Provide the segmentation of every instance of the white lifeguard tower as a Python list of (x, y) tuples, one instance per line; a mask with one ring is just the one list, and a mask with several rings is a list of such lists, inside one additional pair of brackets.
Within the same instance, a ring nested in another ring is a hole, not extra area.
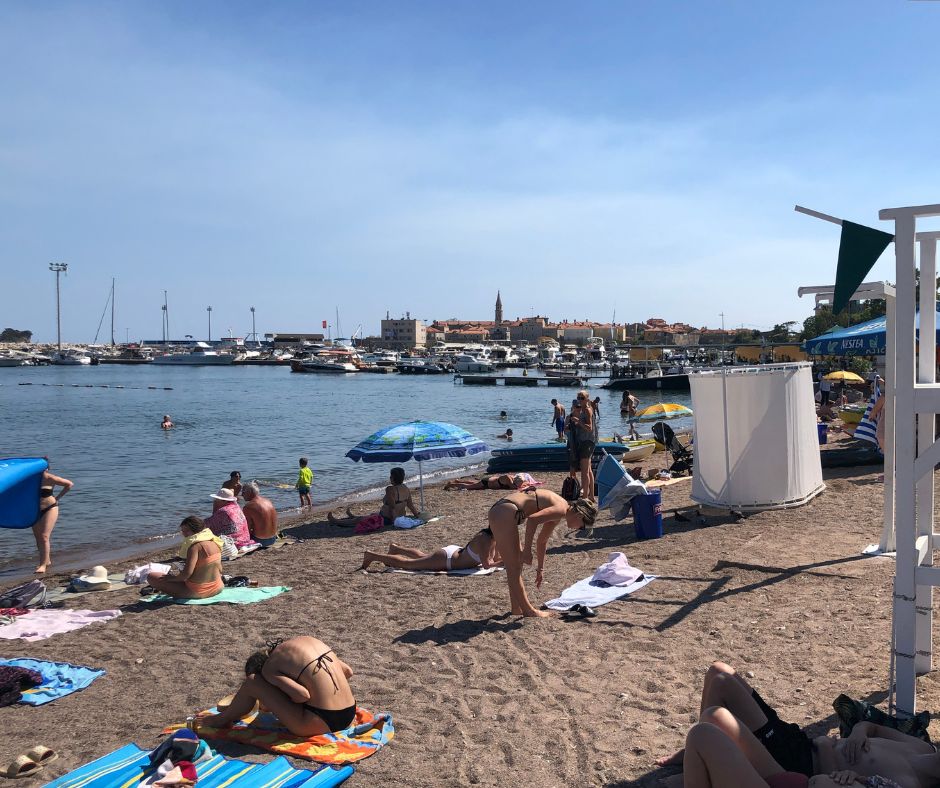
[[(940, 548), (940, 533), (934, 532), (934, 469), (940, 461), (940, 449), (935, 426), (940, 407), (940, 385), (937, 381), (937, 337), (936, 250), (940, 231), (917, 231), (918, 220), (940, 216), (940, 204), (883, 209), (878, 219), (894, 222), (896, 281), (894, 287), (884, 283), (863, 283), (852, 298), (884, 298), (886, 302), (886, 376), (884, 417), (886, 421), (884, 454), (885, 498), (881, 543), (868, 551), (883, 554), (895, 549), (895, 569), (889, 700), (892, 710), (900, 716), (912, 716), (916, 710), (916, 676), (932, 671), (932, 588), (940, 585), (940, 567), (933, 566), (933, 550)], [(817, 301), (830, 300), (834, 287), (800, 288), (799, 295), (816, 294)], [(796, 210), (840, 225), (840, 219), (797, 206)], [(932, 284), (917, 291), (917, 264), (921, 281)], [(919, 337), (914, 317), (920, 312)]]

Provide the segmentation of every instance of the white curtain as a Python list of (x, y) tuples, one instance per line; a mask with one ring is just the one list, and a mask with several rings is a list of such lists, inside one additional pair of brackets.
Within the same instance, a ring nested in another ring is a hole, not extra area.
[(748, 367), (691, 374), (690, 379), (694, 414), (694, 469), (692, 499), (701, 504), (745, 510), (755, 510), (802, 505), (823, 490), (811, 364), (801, 363)]

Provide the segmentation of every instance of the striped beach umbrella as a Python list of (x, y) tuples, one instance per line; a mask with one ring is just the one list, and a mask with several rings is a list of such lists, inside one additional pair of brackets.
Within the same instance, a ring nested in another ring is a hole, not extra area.
[(419, 465), (420, 505), (423, 510), (423, 481), (422, 462), (433, 459), (448, 457), (461, 457), (488, 451), (487, 445), (462, 428), (449, 423), (418, 420), (389, 426), (377, 431), (351, 449), (345, 456), (355, 461), (370, 462), (404, 462), (414, 459)]
[(675, 418), (693, 415), (693, 411), (689, 408), (680, 404), (670, 403), (659, 403), (643, 409), (637, 412), (636, 419), (643, 421), (652, 421)]

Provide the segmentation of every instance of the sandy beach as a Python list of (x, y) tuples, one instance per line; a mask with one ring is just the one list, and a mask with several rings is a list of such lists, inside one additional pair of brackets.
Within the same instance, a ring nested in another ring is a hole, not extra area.
[[(154, 747), (162, 728), (210, 705), (237, 687), (245, 656), (269, 638), (316, 633), (356, 670), (353, 686), (361, 706), (393, 714), (397, 737), (388, 747), (359, 764), (351, 783), (389, 786), (538, 785), (652, 786), (671, 771), (655, 767), (655, 760), (681, 746), (686, 729), (696, 720), (702, 672), (716, 658), (753, 673), (753, 683), (784, 718), (825, 733), (836, 728), (831, 702), (839, 694), (883, 702), (888, 673), (892, 561), (858, 554), (880, 534), (882, 492), (875, 467), (826, 471), (827, 491), (802, 508), (762, 513), (735, 524), (727, 517), (709, 517), (706, 526), (673, 521), (671, 509), (689, 503), (690, 481), (663, 489), (665, 538), (638, 543), (631, 521), (617, 524), (603, 511), (593, 540), (576, 540), (556, 532), (550, 545), (543, 590), (534, 589), (534, 571), (527, 575), (529, 596), (543, 602), (590, 573), (614, 550), (624, 550), (632, 564), (660, 578), (627, 599), (603, 606), (594, 620), (511, 619), (503, 574), (467, 578), (356, 571), (364, 549), (384, 549), (390, 541), (428, 549), (468, 540), (483, 524), (497, 491), (446, 492), (438, 487), (426, 490), (427, 509), (444, 518), (417, 529), (358, 536), (327, 524), (323, 518), (285, 529), (304, 542), (243, 558), (224, 569), (267, 585), (288, 584), (293, 591), (259, 605), (144, 608), (134, 590), (82, 595), (68, 607), (123, 609), (120, 619), (38, 642), (4, 641), (0, 654), (75, 662), (107, 670), (89, 689), (41, 707), (16, 706), (3, 709), (2, 767), (37, 743), (56, 748), (62, 757), (25, 785), (42, 783), (130, 742)], [(919, 681), (919, 708), (940, 709), (940, 685), (932, 675)], [(272, 756), (220, 743), (220, 752), (265, 761)], [(552, 490), (560, 489), (561, 474), (538, 474)], [(644, 464), (662, 467), (661, 454)]]

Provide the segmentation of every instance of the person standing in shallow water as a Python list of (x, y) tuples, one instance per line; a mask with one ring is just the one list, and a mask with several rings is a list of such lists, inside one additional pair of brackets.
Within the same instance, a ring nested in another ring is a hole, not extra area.
[(553, 398), (551, 401), (553, 408), (552, 425), (555, 427), (559, 441), (565, 440), (565, 418), (566, 414), (564, 406), (559, 403), (558, 400)]
[[(51, 564), (51, 534), (58, 518), (58, 502), (73, 486), (73, 481), (52, 474), (47, 468), (43, 473), (39, 495), (39, 516), (32, 528), (36, 542), (39, 555), (39, 562), (35, 570), (35, 574), (44, 574)], [(54, 491), (57, 486), (64, 488), (58, 495), (54, 495)]]
[(302, 456), (299, 460), (299, 468), (298, 479), (295, 486), (299, 494), (301, 507), (305, 506), (310, 507), (312, 506), (310, 495), (313, 475), (312, 471), (308, 466), (308, 459)]

